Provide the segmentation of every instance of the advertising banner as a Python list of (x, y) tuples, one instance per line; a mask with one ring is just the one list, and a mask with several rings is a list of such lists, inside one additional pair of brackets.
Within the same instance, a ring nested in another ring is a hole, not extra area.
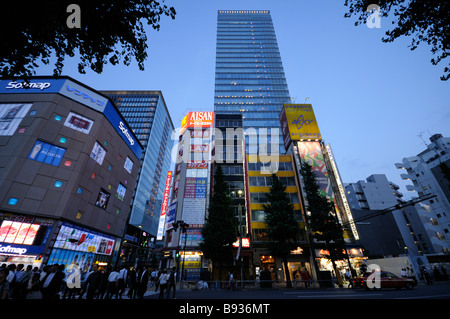
[(172, 171), (168, 171), (166, 179), (164, 194), (163, 199), (160, 216), (157, 235), (157, 240), (162, 240), (164, 234), (164, 230), (166, 215), (167, 207), (169, 200), (170, 187), (172, 175)]
[(27, 158), (30, 159), (48, 164), (55, 166), (59, 166), (60, 163), (65, 153), (66, 149), (38, 140), (37, 140), (34, 145)]
[(187, 177), (185, 183), (185, 190), (183, 204), (183, 214), (182, 219), (193, 227), (201, 227), (204, 223), (206, 204), (207, 177)]
[(12, 136), (15, 132), (22, 120), (27, 114), (32, 105), (33, 104), (0, 104), (0, 136)]
[(329, 175), (326, 166), (320, 142), (298, 142), (298, 150), (300, 157), (302, 161), (307, 163), (312, 166), (312, 169), (316, 176), (316, 181), (320, 188), (320, 193), (330, 199), (334, 201), (334, 196), (331, 183), (329, 179)]
[(113, 251), (115, 240), (113, 237), (108, 237), (105, 235), (101, 235), (92, 231), (88, 231), (83, 228), (74, 226), (62, 225), (53, 248), (58, 248), (71, 250), (83, 252), (88, 252), (105, 255), (111, 255)]
[(321, 136), (317, 121), (316, 120), (313, 109), (311, 104), (285, 104), (280, 115), (280, 122), (285, 143), (285, 145), (291, 141), (298, 141), (311, 139), (312, 140), (321, 140)]

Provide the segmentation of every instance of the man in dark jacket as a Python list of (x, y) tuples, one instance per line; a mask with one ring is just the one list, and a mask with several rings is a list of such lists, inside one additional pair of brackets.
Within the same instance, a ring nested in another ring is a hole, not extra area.
[(87, 290), (86, 299), (93, 299), (95, 295), (99, 292), (99, 289), (101, 284), (102, 274), (100, 270), (99, 272), (99, 268), (98, 264), (94, 264), (92, 268), (94, 270), (93, 271), (86, 280), (85, 282), (85, 286)]
[(59, 264), (54, 264), (46, 275), (43, 279), (42, 284), (42, 288), (41, 290), (43, 299), (58, 299), (64, 277), (65, 277), (64, 273), (60, 269)]

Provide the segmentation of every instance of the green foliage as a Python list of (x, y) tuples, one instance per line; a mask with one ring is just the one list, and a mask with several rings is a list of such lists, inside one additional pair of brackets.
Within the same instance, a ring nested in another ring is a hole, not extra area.
[(269, 204), (264, 204), (263, 206), (265, 213), (265, 222), (267, 226), (267, 234), (270, 241), (266, 244), (268, 248), (272, 254), (281, 258), (287, 258), (292, 250), (297, 249), (296, 239), (299, 232), (299, 225), (295, 218), (294, 210), (293, 206), (285, 192), (286, 187), (282, 185), (277, 176), (273, 173), (271, 180), (271, 184), (270, 193), (267, 194)]
[(309, 164), (302, 161), (301, 172), (305, 186), (305, 190), (308, 203), (307, 208), (310, 214), (307, 217), (308, 225), (312, 231), (313, 238), (316, 242), (316, 246), (322, 246), (330, 252), (330, 259), (334, 260), (339, 260), (344, 258), (345, 244), (343, 237), (343, 230), (339, 222), (335, 213), (334, 203), (320, 194), (319, 189), (314, 172)]
[(238, 233), (238, 222), (232, 204), (232, 200), (229, 195), (227, 183), (224, 179), (224, 175), (221, 166), (216, 164), (217, 167), (214, 178), (214, 189), (210, 201), (208, 212), (202, 232), (203, 240), (200, 244), (201, 249), (207, 259), (211, 259), (214, 263), (220, 266), (226, 265), (231, 263), (233, 256), (233, 249), (232, 244), (236, 241)]
[[(2, 33), (2, 44), (0, 48), (0, 75), (8, 78), (21, 77), (27, 78), (34, 75), (38, 60), (45, 64), (50, 64), (51, 57), (56, 56), (54, 76), (61, 75), (66, 55), (73, 58), (77, 52), (80, 58), (78, 65), (79, 73), (84, 73), (87, 66), (97, 73), (101, 73), (105, 64), (110, 63), (114, 66), (121, 61), (128, 66), (133, 59), (137, 62), (140, 70), (144, 70), (144, 62), (147, 58), (147, 37), (142, 21), (146, 21), (153, 29), (159, 30), (160, 17), (164, 15), (175, 18), (176, 13), (174, 8), (165, 6), (154, 0), (117, 1), (103, 0), (90, 1), (84, 0), (73, 1), (63, 0), (43, 0), (30, 2), (14, 1), (7, 1), (2, 3), (0, 26)], [(81, 28), (68, 28), (66, 19), (72, 14), (65, 11), (71, 2), (79, 5), (81, 14)]]
[[(431, 64), (436, 65), (442, 60), (449, 57), (450, 53), (450, 2), (447, 0), (434, 0), (430, 1), (422, 0), (383, 0), (379, 1), (367, 0), (345, 0), (345, 6), (349, 6), (349, 11), (344, 16), (348, 18), (355, 14), (358, 18), (354, 25), (365, 24), (367, 17), (373, 12), (367, 12), (367, 7), (373, 3), (379, 5), (381, 17), (388, 17), (391, 12), (397, 19), (391, 23), (396, 26), (391, 30), (386, 31), (386, 37), (382, 38), (382, 42), (392, 42), (397, 38), (409, 36), (412, 38), (410, 48), (411, 50), (415, 50), (421, 42), (425, 43), (431, 47), (431, 53), (437, 57), (431, 59)], [(444, 67), (444, 76), (441, 76), (441, 80), (445, 81), (450, 78), (450, 67)]]

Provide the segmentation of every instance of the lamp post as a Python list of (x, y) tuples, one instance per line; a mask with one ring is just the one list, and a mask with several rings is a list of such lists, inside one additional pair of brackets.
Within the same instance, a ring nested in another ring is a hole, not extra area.
[(187, 238), (186, 231), (189, 226), (189, 224), (186, 224), (183, 220), (179, 220), (179, 221), (174, 222), (173, 225), (174, 230), (177, 231), (178, 227), (180, 227), (182, 231), (185, 235), (185, 241), (183, 251), (183, 261), (180, 278), (180, 287), (181, 289), (181, 284), (183, 277), (184, 268), (185, 260), (185, 255), (187, 242)]

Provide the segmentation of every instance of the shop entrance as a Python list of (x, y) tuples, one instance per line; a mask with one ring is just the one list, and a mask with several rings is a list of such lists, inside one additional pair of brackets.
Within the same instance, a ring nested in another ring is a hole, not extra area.
[[(291, 281), (294, 287), (309, 287), (311, 283), (312, 277), (312, 270), (309, 262), (288, 262), (288, 267)], [(284, 281), (286, 281), (286, 277), (284, 269), (284, 264), (283, 266)]]

